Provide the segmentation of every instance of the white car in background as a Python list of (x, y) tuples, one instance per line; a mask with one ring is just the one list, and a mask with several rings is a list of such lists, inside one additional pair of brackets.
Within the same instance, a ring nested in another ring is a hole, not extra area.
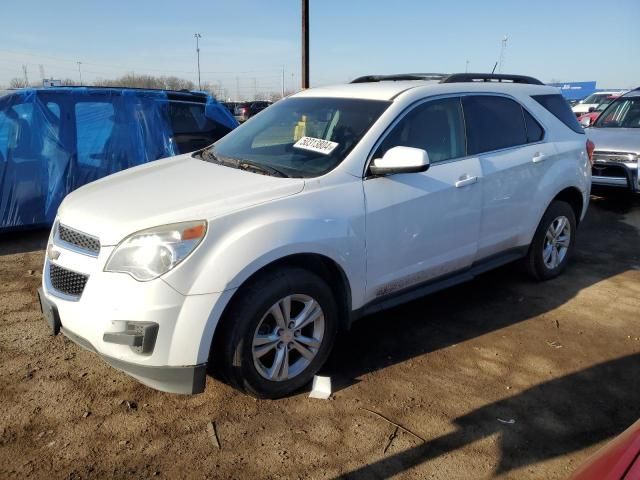
[(625, 91), (599, 91), (594, 93), (593, 93), (582, 100), (572, 107), (572, 110), (576, 116), (580, 116), (586, 113), (593, 111), (601, 104), (608, 101), (612, 97), (616, 97), (622, 95)]
[(281, 100), (207, 149), (137, 167), (86, 185), (70, 194), (61, 205), (48, 245), (40, 297), (44, 315), (51, 327), (149, 386), (169, 392), (196, 393), (204, 390), (206, 368), (211, 367), (232, 385), (255, 396), (273, 398), (289, 394), (307, 384), (327, 359), (337, 335), (356, 319), (464, 281), (505, 263), (520, 259), (535, 278), (545, 280), (559, 275), (565, 268), (574, 246), (576, 231), (589, 202), (592, 146), (558, 90), (529, 77), (485, 74), (456, 74), (446, 77), (412, 74), (362, 77), (346, 85), (310, 89)]

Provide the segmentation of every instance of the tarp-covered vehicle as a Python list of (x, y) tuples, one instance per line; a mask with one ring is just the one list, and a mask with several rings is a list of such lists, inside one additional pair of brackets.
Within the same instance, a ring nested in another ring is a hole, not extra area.
[(19, 90), (0, 98), (0, 232), (19, 228), (51, 225), (58, 207), (66, 194), (85, 184), (127, 168), (163, 158), (200, 149), (211, 144), (237, 126), (237, 122), (226, 108), (205, 93), (121, 88), (81, 87), (62, 87)]

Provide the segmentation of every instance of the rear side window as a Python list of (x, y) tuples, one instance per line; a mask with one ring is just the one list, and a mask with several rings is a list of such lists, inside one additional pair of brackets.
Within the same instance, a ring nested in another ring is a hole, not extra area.
[(116, 131), (115, 126), (115, 113), (113, 104), (108, 102), (80, 102), (75, 105), (77, 148), (77, 161), (80, 166), (99, 167), (114, 153), (113, 145), (117, 140), (118, 135), (127, 126), (120, 124), (120, 129)]
[(530, 143), (538, 142), (542, 140), (544, 136), (544, 130), (540, 125), (527, 110), (523, 109), (527, 135), (527, 142)]
[(584, 132), (575, 115), (571, 110), (568, 104), (560, 94), (550, 94), (546, 95), (533, 95), (532, 98), (550, 112), (557, 118), (574, 132), (584, 134)]
[(466, 96), (462, 99), (467, 131), (468, 154), (476, 154), (521, 145), (527, 143), (527, 134), (524, 121), (523, 110), (519, 103), (505, 97), (491, 96)]

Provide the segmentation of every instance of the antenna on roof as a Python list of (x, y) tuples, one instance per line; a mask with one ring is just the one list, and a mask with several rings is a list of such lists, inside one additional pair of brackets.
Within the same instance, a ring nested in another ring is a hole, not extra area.
[(499, 73), (503, 73), (505, 57), (505, 52), (507, 45), (508, 40), (508, 36), (506, 35), (502, 38), (501, 44), (500, 59), (499, 64), (500, 68), (499, 69)]

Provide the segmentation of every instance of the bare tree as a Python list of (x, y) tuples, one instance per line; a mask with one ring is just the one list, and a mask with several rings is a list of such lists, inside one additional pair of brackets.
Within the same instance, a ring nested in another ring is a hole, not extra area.
[(16, 77), (10, 80), (9, 87), (12, 88), (23, 88), (28, 86), (28, 85), (24, 78), (20, 78)]

